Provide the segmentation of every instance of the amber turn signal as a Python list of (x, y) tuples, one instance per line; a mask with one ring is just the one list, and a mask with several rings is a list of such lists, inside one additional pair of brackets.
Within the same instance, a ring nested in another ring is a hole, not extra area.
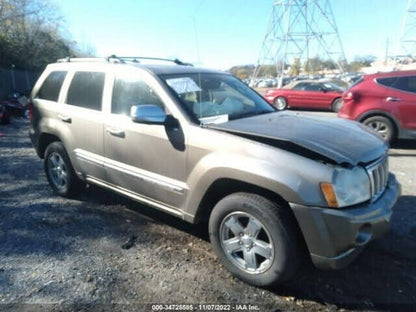
[(321, 182), (320, 185), (321, 190), (329, 207), (336, 208), (338, 208), (338, 204), (334, 189), (333, 188), (332, 184), (327, 182)]

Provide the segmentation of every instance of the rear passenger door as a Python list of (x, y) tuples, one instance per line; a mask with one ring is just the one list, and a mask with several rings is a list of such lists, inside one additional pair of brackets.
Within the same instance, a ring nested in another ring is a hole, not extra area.
[(75, 170), (87, 176), (91, 176), (105, 181), (105, 171), (103, 163), (104, 152), (103, 145), (103, 117), (102, 108), (103, 94), (106, 74), (102, 71), (76, 71), (70, 73), (69, 80), (66, 85), (66, 90), (61, 107), (61, 109), (57, 116), (60, 131), (63, 142), (71, 158)]

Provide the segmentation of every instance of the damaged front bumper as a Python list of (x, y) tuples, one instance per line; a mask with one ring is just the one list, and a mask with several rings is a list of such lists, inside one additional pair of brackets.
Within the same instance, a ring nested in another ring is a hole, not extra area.
[(372, 240), (387, 232), (390, 227), (390, 220), (392, 213), (392, 209), (400, 194), (400, 186), (396, 180), (394, 175), (389, 174), (389, 179), (385, 192), (376, 202), (353, 206), (353, 208), (339, 209), (331, 209), (305, 206), (292, 203), (290, 205), (295, 215), (311, 256), (312, 261), (317, 268), (324, 269), (339, 269), (345, 267), (354, 260), (365, 245)]

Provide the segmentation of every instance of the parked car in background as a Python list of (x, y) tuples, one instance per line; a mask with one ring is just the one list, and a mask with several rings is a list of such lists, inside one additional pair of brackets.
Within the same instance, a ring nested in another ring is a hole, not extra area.
[(279, 89), (271, 89), (266, 92), (265, 99), (279, 110), (283, 110), (287, 108), (319, 109), (330, 110), (337, 112), (342, 104), (342, 97), (343, 89), (330, 82), (323, 82), (311, 80), (302, 80), (300, 81), (295, 81)]
[(355, 120), (360, 122), (372, 128), (382, 136), (385, 141), (390, 142), (397, 138), (410, 139), (416, 139), (416, 71), (403, 71), (399, 72), (379, 73), (365, 76), (343, 93), (343, 104), (338, 116), (344, 118)]
[(8, 124), (10, 121), (10, 117), (5, 105), (4, 104), (0, 102), (0, 124)]
[(20, 92), (16, 90), (9, 94), (9, 95), (7, 99), (0, 102), (3, 106), (5, 106), (8, 113), (8, 114), (21, 117), (21, 116), (25, 116), (27, 115), (28, 103), (28, 99), (27, 97), (30, 93), (30, 89), (25, 92)]

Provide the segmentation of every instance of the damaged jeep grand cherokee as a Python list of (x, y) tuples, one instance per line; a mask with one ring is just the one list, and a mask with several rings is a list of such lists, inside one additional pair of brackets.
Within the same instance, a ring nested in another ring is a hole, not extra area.
[(400, 187), (388, 169), (387, 146), (378, 136), (366, 127), (352, 121), (298, 115), (290, 112), (278, 112), (259, 95), (230, 74), (195, 68), (177, 61), (173, 64), (147, 64), (140, 59), (118, 58), (114, 56), (106, 59), (66, 59), (48, 66), (35, 85), (31, 98), (30, 114), (31, 124), (30, 135), (39, 157), (43, 159), (46, 176), (53, 190), (59, 195), (69, 196), (82, 190), (87, 183), (95, 184), (176, 216), (192, 223), (208, 224), (210, 239), (220, 261), (232, 274), (253, 285), (269, 286), (293, 277), (306, 251), (316, 267), (337, 269), (348, 265), (369, 242), (388, 231), (393, 207), (400, 193)]

